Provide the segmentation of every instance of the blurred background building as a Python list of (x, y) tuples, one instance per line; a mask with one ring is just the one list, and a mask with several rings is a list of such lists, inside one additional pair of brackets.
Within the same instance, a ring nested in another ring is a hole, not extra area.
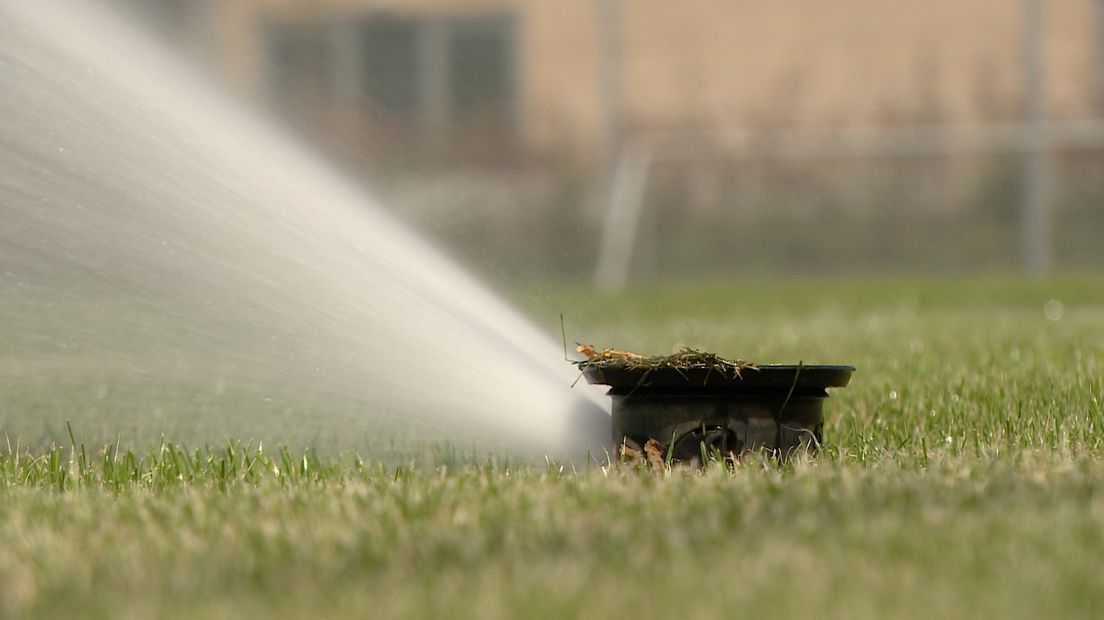
[(630, 0), (117, 0), (151, 16), (172, 39), (193, 51), (234, 91), (282, 118), (401, 214), (497, 277), (593, 277), (612, 287), (634, 278), (751, 270), (1045, 270), (1099, 268), (1104, 261), (1104, 0), (854, 0), (848, 3)]

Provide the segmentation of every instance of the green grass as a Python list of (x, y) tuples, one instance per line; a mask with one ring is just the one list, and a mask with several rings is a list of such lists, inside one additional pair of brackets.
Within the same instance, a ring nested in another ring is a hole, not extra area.
[(859, 367), (850, 387), (835, 392), (827, 404), (826, 446), (818, 458), (780, 466), (752, 457), (735, 470), (673, 471), (661, 475), (603, 467), (516, 466), (451, 457), (396, 467), (372, 457), (240, 445), (186, 449), (165, 442), (137, 454), (122, 448), (82, 445), (80, 430), (52, 450), (0, 447), (0, 615), (121, 617), (340, 616), (363, 617), (694, 617), (746, 615), (822, 617), (1100, 617), (1104, 604), (1104, 279), (1073, 277), (1034, 283), (1014, 279), (704, 283), (597, 298), (583, 290), (526, 292), (529, 308), (558, 337), (561, 309), (571, 338), (646, 353), (667, 353), (684, 344), (760, 362), (851, 363)]

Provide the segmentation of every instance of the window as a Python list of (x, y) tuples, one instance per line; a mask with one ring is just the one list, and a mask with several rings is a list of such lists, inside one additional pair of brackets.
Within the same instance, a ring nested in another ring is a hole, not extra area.
[(515, 98), (513, 20), (504, 16), (474, 17), (433, 16), (405, 19), (388, 16), (376, 16), (365, 20), (359, 31), (363, 42), (364, 92), (381, 112), (402, 121), (417, 115), (424, 129), (432, 131), (495, 117), (506, 127), (513, 125), (513, 106)]
[(442, 147), (462, 155), (476, 151), (493, 156), (511, 148), (516, 131), (516, 20), (510, 15), (437, 15), (413, 16), (374, 12), (358, 16), (271, 23), (267, 29), (268, 84), (274, 101), (306, 124), (326, 127), (324, 140), (345, 141), (356, 135), (371, 136), (372, 145), (384, 149), (410, 147), (440, 154)]
[(278, 104), (287, 105), (301, 102), (305, 97), (323, 95), (333, 88), (331, 76), (334, 67), (327, 30), (321, 24), (271, 24), (266, 31), (268, 79), (270, 94)]
[(494, 19), (456, 21), (451, 29), (448, 49), (450, 93), (454, 115), (458, 121), (468, 116), (499, 115), (509, 122), (515, 97), (513, 76), (514, 62), (513, 25), (511, 19)]
[(359, 32), (362, 44), (362, 58), (364, 75), (363, 84), (364, 94), (384, 113), (405, 116), (417, 113), (421, 96), (419, 92), (419, 72), (418, 27), (415, 21), (383, 17), (366, 20)]

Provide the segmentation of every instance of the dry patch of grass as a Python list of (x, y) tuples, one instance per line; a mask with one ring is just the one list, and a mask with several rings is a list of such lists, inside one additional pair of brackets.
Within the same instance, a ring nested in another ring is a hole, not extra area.
[(689, 347), (682, 347), (678, 352), (668, 355), (648, 356), (612, 348), (598, 349), (590, 344), (577, 343), (576, 350), (585, 358), (574, 363), (581, 369), (591, 368), (639, 370), (649, 370), (670, 369), (681, 371), (696, 369), (705, 369), (717, 372), (724, 376), (740, 377), (742, 371), (749, 368), (754, 369), (756, 365), (740, 359), (730, 360), (716, 354)]

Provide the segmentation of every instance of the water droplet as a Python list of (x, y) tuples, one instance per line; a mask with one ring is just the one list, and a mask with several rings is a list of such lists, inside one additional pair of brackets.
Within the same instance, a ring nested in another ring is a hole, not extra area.
[(1055, 299), (1050, 299), (1044, 306), (1044, 314), (1048, 320), (1057, 321), (1063, 318), (1064, 314), (1064, 305), (1059, 301)]

